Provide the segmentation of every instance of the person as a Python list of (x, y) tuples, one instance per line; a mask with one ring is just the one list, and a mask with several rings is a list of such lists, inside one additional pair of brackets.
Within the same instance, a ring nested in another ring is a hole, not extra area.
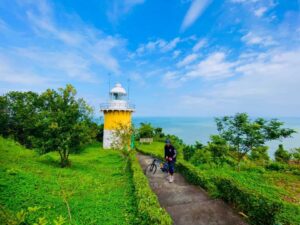
[(166, 142), (164, 149), (165, 151), (165, 158), (168, 164), (168, 169), (169, 169), (168, 173), (169, 173), (168, 179), (170, 183), (174, 182), (174, 169), (176, 160), (176, 156), (177, 154), (176, 150), (171, 143), (169, 139), (167, 139)]

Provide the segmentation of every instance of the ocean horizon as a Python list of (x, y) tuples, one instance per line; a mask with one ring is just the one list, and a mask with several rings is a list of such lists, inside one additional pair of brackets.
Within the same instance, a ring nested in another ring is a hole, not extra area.
[[(139, 127), (141, 122), (150, 123), (155, 127), (161, 127), (164, 133), (168, 134), (172, 134), (177, 136), (184, 141), (184, 143), (189, 145), (194, 144), (197, 140), (204, 144), (208, 142), (211, 135), (218, 134), (217, 128), (215, 122), (215, 117), (155, 117), (133, 116), (132, 120), (135, 127)], [(281, 141), (275, 141), (267, 142), (266, 145), (269, 146), (269, 154), (272, 158), (279, 144), (283, 144), (285, 149), (289, 150), (300, 147), (300, 117), (277, 117), (278, 120), (284, 122), (284, 126), (283, 127), (295, 129), (298, 132), (292, 136), (294, 137), (284, 139)]]

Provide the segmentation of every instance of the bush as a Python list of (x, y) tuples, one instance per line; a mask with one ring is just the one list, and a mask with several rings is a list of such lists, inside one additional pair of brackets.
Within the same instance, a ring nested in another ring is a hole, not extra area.
[(134, 191), (137, 203), (139, 220), (139, 224), (149, 224), (168, 225), (172, 225), (172, 220), (168, 213), (160, 206), (156, 195), (152, 191), (148, 183), (148, 181), (144, 174), (136, 157), (136, 154), (132, 154), (128, 157), (130, 157), (130, 168), (132, 172), (132, 175), (134, 187)]
[[(191, 183), (202, 187), (213, 197), (218, 197), (233, 205), (237, 210), (244, 212), (247, 216), (250, 224), (257, 225), (274, 225), (272, 224), (298, 225), (299, 219), (298, 213), (300, 209), (299, 207), (293, 204), (282, 202), (278, 199), (272, 198), (252, 189), (248, 188), (248, 186), (244, 184), (235, 182), (233, 179), (224, 175), (218, 175), (205, 173), (200, 169), (196, 167), (192, 164), (182, 159), (179, 159), (176, 165), (176, 169)], [(148, 148), (153, 150), (152, 151), (145, 149), (139, 150), (142, 152), (159, 158), (162, 156), (152, 148)], [(268, 165), (269, 168), (275, 168), (283, 166), (286, 167), (286, 164), (273, 163)], [(264, 169), (261, 167), (248, 168), (251, 170), (256, 170), (256, 172), (264, 173)], [(295, 212), (295, 214), (291, 213)]]
[(189, 161), (193, 156), (197, 150), (205, 148), (203, 147), (205, 146), (201, 143), (197, 141), (196, 141), (195, 145), (185, 145), (183, 148), (183, 156), (184, 160)]
[(189, 161), (195, 153), (196, 152), (196, 148), (192, 145), (186, 145), (183, 149), (183, 156), (184, 160)]
[(247, 188), (243, 187), (235, 182), (229, 178), (221, 178), (216, 181), (217, 187), (221, 196), (219, 196), (227, 202), (235, 205), (237, 209), (241, 210), (247, 215), (249, 219), (251, 224), (262, 225), (271, 225), (276, 224), (276, 219), (278, 214), (281, 210), (283, 206), (281, 202), (268, 198), (253, 191), (248, 190)]
[(140, 123), (140, 126), (138, 130), (138, 137), (141, 138), (153, 138), (154, 136), (154, 129), (150, 123)]
[(205, 174), (200, 172), (196, 167), (187, 162), (179, 161), (177, 166), (178, 170), (185, 176), (188, 181), (194, 184), (199, 185), (209, 192), (210, 195), (214, 197), (219, 197), (232, 204), (239, 210), (243, 211), (248, 217), (251, 224), (262, 225), (275, 224), (276, 218), (282, 207), (282, 203), (275, 201), (264, 196), (260, 194), (250, 190), (238, 184), (229, 178), (225, 177), (217, 176), (209, 176)]
[(250, 154), (249, 159), (253, 160), (254, 161), (255, 161), (260, 164), (264, 164), (268, 162), (270, 159), (268, 153), (268, 146), (260, 146), (258, 147), (257, 147), (253, 149), (252, 150)]
[(282, 144), (281, 143), (278, 147), (278, 148), (275, 153), (275, 159), (277, 162), (281, 162), (286, 163), (291, 159), (291, 154), (287, 151), (284, 149)]
[(288, 169), (288, 165), (286, 164), (281, 163), (277, 162), (273, 162), (266, 166), (266, 169), (276, 171), (286, 171)]
[(191, 163), (195, 165), (197, 165), (209, 163), (213, 162), (212, 158), (213, 158), (211, 151), (206, 147), (205, 148), (197, 150), (194, 154), (192, 158), (190, 160)]

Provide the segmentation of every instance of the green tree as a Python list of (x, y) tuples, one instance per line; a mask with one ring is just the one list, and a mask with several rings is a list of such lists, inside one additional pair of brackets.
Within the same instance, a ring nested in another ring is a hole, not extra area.
[(33, 148), (35, 136), (40, 132), (35, 126), (37, 122), (39, 110), (38, 110), (40, 103), (38, 94), (31, 92), (18, 92), (14, 91), (0, 97), (0, 109), (1, 113), (0, 120), (1, 133), (4, 137), (11, 136), (22, 144), (29, 148)]
[(154, 129), (150, 123), (140, 123), (140, 126), (138, 130), (138, 134), (140, 138), (153, 138), (154, 136)]
[(284, 148), (282, 144), (281, 143), (278, 147), (278, 148), (275, 152), (275, 159), (277, 162), (286, 163), (291, 159), (291, 154), (286, 150)]
[(238, 154), (238, 165), (239, 165), (244, 156), (248, 154), (252, 149), (257, 147), (264, 146), (267, 141), (275, 140), (284, 138), (289, 137), (296, 132), (295, 130), (286, 128), (282, 128), (284, 123), (280, 122), (276, 119), (273, 119), (268, 121), (262, 118), (258, 118), (252, 121), (246, 113), (238, 113), (234, 116), (227, 116), (220, 118), (215, 119), (218, 131), (221, 137), (228, 141), (228, 143), (234, 147)]
[(49, 89), (41, 94), (42, 105), (37, 126), (42, 131), (39, 136), (39, 145), (43, 153), (51, 151), (58, 151), (61, 161), (61, 166), (64, 167), (70, 165), (69, 156), (70, 153), (79, 149), (84, 144), (88, 143), (94, 138), (96, 134), (95, 130), (90, 128), (91, 122), (92, 109), (87, 105), (83, 99), (76, 99), (76, 90), (72, 85), (68, 85), (64, 88), (59, 88), (58, 91)]
[(222, 164), (224, 163), (229, 151), (229, 145), (228, 145), (226, 140), (220, 136), (218, 135), (212, 135), (210, 138), (210, 140), (207, 147), (208, 151), (210, 151), (212, 156), (212, 160), (217, 164)]
[(154, 128), (154, 132), (155, 138), (159, 140), (159, 139), (164, 138), (165, 134), (163, 133), (163, 129), (159, 127), (155, 127), (157, 128)]

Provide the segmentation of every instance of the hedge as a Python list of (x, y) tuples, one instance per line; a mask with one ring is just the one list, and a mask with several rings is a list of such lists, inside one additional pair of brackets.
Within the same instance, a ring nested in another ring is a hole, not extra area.
[[(196, 167), (190, 163), (182, 159), (177, 160), (176, 168), (190, 183), (201, 186), (203, 188), (208, 191), (211, 196), (221, 198), (232, 205), (238, 210), (243, 212), (247, 217), (250, 224), (257, 225), (272, 225), (277, 224), (279, 215), (282, 211), (283, 207), (283, 203), (278, 200), (271, 199), (259, 193), (249, 189), (246, 187), (239, 184), (232, 179), (227, 177), (223, 177), (215, 175), (208, 175), (202, 172)], [(141, 149), (137, 150), (143, 153), (154, 156), (154, 157), (161, 158), (161, 155), (156, 155), (152, 152), (150, 153)]]
[(132, 174), (132, 178), (134, 187), (134, 191), (137, 203), (138, 213), (139, 224), (148, 224), (167, 225), (172, 225), (172, 220), (170, 216), (165, 209), (161, 208), (156, 195), (152, 191), (149, 185), (148, 180), (145, 176), (141, 167), (137, 159), (136, 154), (132, 154), (129, 156), (130, 162), (130, 169)]

